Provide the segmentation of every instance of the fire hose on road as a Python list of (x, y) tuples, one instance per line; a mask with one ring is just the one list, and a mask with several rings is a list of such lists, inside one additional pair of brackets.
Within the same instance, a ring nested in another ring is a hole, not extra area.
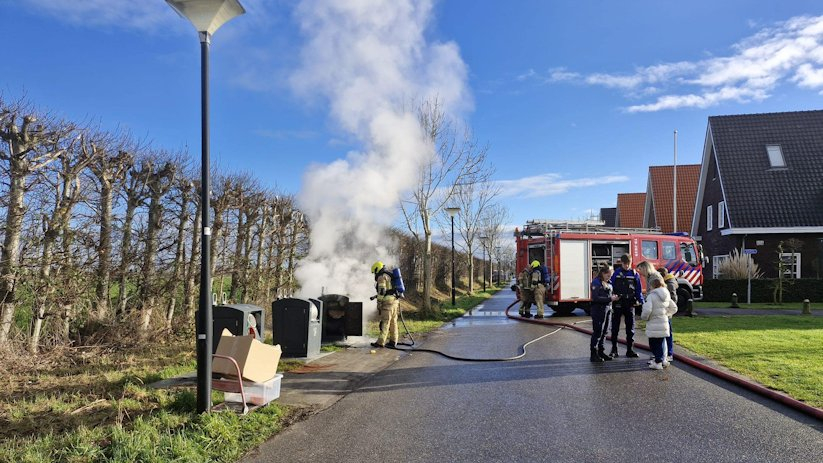
[[(674, 358), (678, 361), (708, 373), (716, 377), (732, 383), (757, 394), (780, 403), (817, 419), (823, 420), (823, 410), (819, 409), (750, 381), (730, 374), (681, 354), (674, 353)], [(508, 318), (523, 322), (572, 329), (588, 335), (592, 335), (592, 330), (576, 326), (572, 324), (547, 320), (536, 320), (508, 314), (510, 310), (519, 300), (506, 307), (505, 313)], [(634, 346), (651, 351), (648, 345), (634, 342)], [(625, 344), (625, 340), (617, 339), (621, 344)], [(611, 340), (611, 335), (606, 338)]]

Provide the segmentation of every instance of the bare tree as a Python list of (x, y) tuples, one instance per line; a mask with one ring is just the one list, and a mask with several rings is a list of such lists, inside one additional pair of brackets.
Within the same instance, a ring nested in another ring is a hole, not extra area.
[(118, 271), (119, 283), (119, 296), (116, 317), (119, 321), (126, 315), (129, 296), (129, 282), (130, 268), (134, 264), (132, 246), (132, 229), (136, 210), (145, 201), (147, 193), (146, 184), (153, 165), (145, 159), (141, 159), (139, 167), (129, 169), (123, 189), (123, 193), (126, 207), (124, 213), (124, 218), (122, 228), (122, 237), (120, 245), (120, 262)]
[(500, 193), (499, 187), (489, 180), (495, 170), (486, 163), (486, 148), (472, 150), (477, 152), (478, 163), (476, 172), (466, 177), (465, 181), (458, 185), (454, 194), (454, 203), (460, 209), (455, 218), (462, 244), (462, 248), (466, 252), (468, 268), (468, 291), (471, 295), (474, 291), (474, 255), (477, 250), (477, 242), (479, 237), (484, 235), (483, 224), (483, 218), (492, 202)]
[(0, 346), (7, 342), (16, 307), (15, 288), (17, 281), (23, 219), (26, 212), (25, 197), (27, 189), (27, 180), (30, 175), (52, 162), (64, 153), (66, 148), (60, 141), (72, 134), (75, 129), (73, 125), (60, 121), (53, 121), (48, 119), (38, 124), (38, 118), (31, 109), (20, 103), (8, 106), (0, 99), (0, 138), (6, 145), (0, 152), (0, 161), (6, 163), (9, 180), (8, 201), (2, 252), (0, 256)]
[(149, 327), (157, 296), (157, 284), (155, 280), (157, 272), (158, 237), (163, 225), (163, 198), (173, 186), (177, 169), (173, 161), (166, 161), (160, 166), (152, 166), (147, 176), (147, 186), (149, 203), (148, 210), (148, 221), (146, 235), (144, 256), (141, 271), (140, 287), (139, 291), (142, 317), (141, 326), (141, 332), (145, 333)]
[(112, 211), (115, 195), (120, 189), (129, 169), (133, 168), (133, 152), (138, 148), (123, 135), (120, 140), (103, 135), (95, 140), (91, 140), (84, 148), (95, 153), (89, 166), (89, 170), (98, 190), (99, 243), (97, 247), (97, 269), (94, 306), (96, 315), (99, 319), (104, 319), (108, 316), (110, 301), (112, 237), (113, 227), (113, 215)]
[[(51, 147), (52, 151), (61, 151), (53, 178), (46, 177), (54, 197), (50, 215), (43, 214), (42, 257), (40, 267), (40, 276), (43, 289), (38, 293), (36, 307), (34, 313), (34, 322), (29, 345), (31, 353), (37, 353), (47, 305), (54, 302), (53, 297), (55, 286), (51, 273), (53, 267), (65, 271), (70, 270), (71, 264), (69, 260), (71, 255), (70, 244), (70, 223), (72, 211), (80, 199), (81, 189), (80, 174), (93, 160), (95, 152), (88, 147), (89, 141), (87, 135), (80, 135), (79, 147), (75, 146), (74, 140), (62, 140), (63, 148)], [(64, 329), (63, 333), (66, 339), (70, 322), (72, 302), (68, 301), (63, 304), (62, 316)], [(55, 245), (61, 236), (63, 240), (63, 255), (59, 262), (55, 258)]]
[(505, 253), (505, 244), (510, 242), (508, 231), (505, 227), (509, 220), (509, 214), (507, 208), (500, 204), (494, 203), (486, 206), (480, 219), (481, 229), (481, 234), (487, 237), (486, 244), (489, 254), (489, 260), (492, 262), (498, 261), (498, 274), (500, 274), (500, 266), (503, 262)]
[(427, 141), (432, 147), (433, 155), (420, 166), (417, 182), (409, 198), (401, 202), (401, 208), (408, 228), (418, 243), (422, 243), (423, 255), (423, 313), (432, 314), (435, 310), (431, 303), (432, 281), (432, 218), (437, 216), (452, 201), (456, 188), (478, 172), (478, 166), (482, 164), (483, 158), (479, 156), (477, 147), (468, 130), (459, 131), (453, 122), (449, 120), (438, 101), (423, 101), (417, 111), (418, 119)]
[(180, 281), (184, 278), (186, 234), (187, 228), (189, 221), (189, 209), (193, 187), (191, 180), (187, 177), (179, 176), (175, 182), (175, 191), (177, 194), (172, 195), (172, 201), (177, 203), (178, 210), (177, 217), (177, 230), (175, 244), (175, 254), (170, 277), (165, 286), (165, 292), (168, 296), (166, 315), (166, 325), (167, 329), (171, 330), (177, 299), (177, 293)]

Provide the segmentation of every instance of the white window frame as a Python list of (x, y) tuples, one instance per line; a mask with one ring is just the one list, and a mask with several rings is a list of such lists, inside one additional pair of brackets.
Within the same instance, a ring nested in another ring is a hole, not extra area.
[(721, 229), (725, 227), (725, 201), (720, 201), (718, 204), (718, 229)]
[(784, 274), (792, 278), (798, 279), (801, 278), (801, 253), (780, 253), (778, 257), (782, 260), (787, 259), (792, 259), (794, 262), (793, 269), (791, 265), (784, 270)]
[(727, 254), (725, 255), (718, 255), (712, 257), (712, 279), (718, 279), (722, 275), (719, 271), (719, 264), (731, 256)]
[(766, 149), (770, 164), (771, 168), (786, 168), (785, 158), (783, 155), (781, 145), (766, 145)]
[(706, 216), (707, 220), (706, 221), (706, 230), (710, 232), (713, 228), (713, 208), (712, 204), (707, 206)]

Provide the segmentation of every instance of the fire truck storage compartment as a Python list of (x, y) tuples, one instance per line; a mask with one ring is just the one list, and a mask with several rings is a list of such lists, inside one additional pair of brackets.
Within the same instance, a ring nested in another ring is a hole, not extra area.
[(606, 265), (610, 266), (619, 261), (621, 256), (625, 254), (629, 254), (629, 242), (599, 242), (593, 241), (591, 245), (592, 267), (592, 278), (596, 276), (601, 266)]
[(529, 265), (535, 260), (539, 261), (542, 264), (546, 264), (546, 246), (542, 243), (536, 244), (529, 245), (529, 254), (527, 262), (527, 265)]
[(322, 309), (323, 314), (322, 329), (322, 342), (329, 342), (345, 340), (347, 336), (363, 336), (363, 302), (358, 302), (350, 301), (348, 297), (344, 295), (334, 294), (327, 294), (317, 298), (324, 303)]
[(588, 241), (582, 240), (560, 240), (560, 300), (583, 299), (589, 299), (590, 268), (587, 264), (588, 260), (589, 245)]

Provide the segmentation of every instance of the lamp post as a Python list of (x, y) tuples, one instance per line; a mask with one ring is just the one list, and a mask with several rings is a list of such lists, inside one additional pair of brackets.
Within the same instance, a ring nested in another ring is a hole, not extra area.
[(498, 287), (500, 286), (501, 278), (501, 269), (502, 271), (500, 256), (500, 247), (496, 247), (496, 253), (498, 260)]
[(486, 289), (486, 243), (487, 237), (485, 236), (480, 236), (479, 239), (480, 240), (483, 251), (483, 290), (485, 293)]
[(211, 232), (209, 218), (210, 173), (209, 152), (209, 46), (211, 36), (224, 24), (233, 18), (246, 12), (238, 0), (166, 0), (167, 4), (183, 17), (189, 20), (198, 32), (201, 46), (201, 208), (202, 217), (201, 264), (198, 320), (196, 324), (197, 338), (196, 342), (197, 360), (197, 413), (209, 412), (211, 408), (211, 387), (212, 365), (211, 359), (213, 340), (210, 253), (210, 238)]
[(456, 306), (456, 291), (455, 258), (454, 233), (454, 218), (456, 214), (460, 211), (460, 207), (449, 207), (445, 209), (451, 219), (451, 244), (452, 266), (451, 296), (452, 300), (452, 307)]

